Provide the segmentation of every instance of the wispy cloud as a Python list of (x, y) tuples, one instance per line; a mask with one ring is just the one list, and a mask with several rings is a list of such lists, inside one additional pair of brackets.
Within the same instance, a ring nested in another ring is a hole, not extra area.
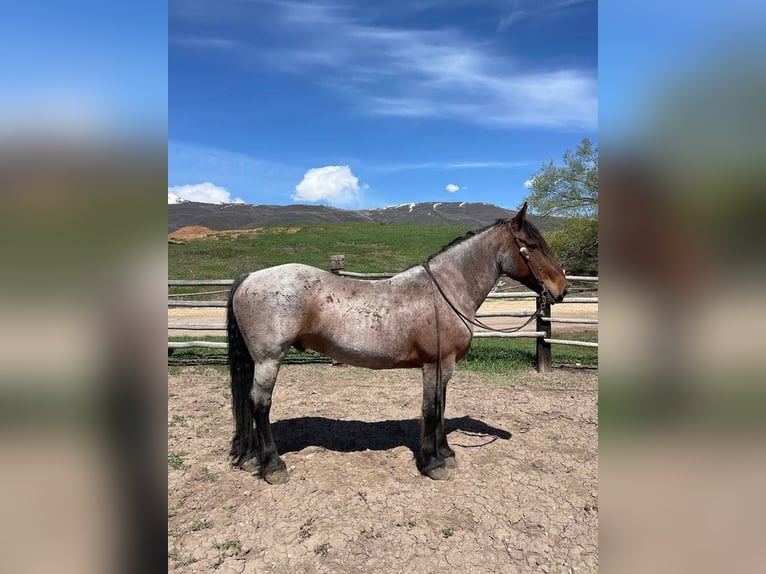
[[(258, 25), (280, 32), (268, 34), (269, 42), (261, 41), (258, 32), (240, 40), (240, 59), (263, 63), (288, 73), (301, 75), (337, 91), (363, 114), (409, 118), (437, 118), (473, 124), (495, 129), (523, 128), (594, 129), (597, 123), (596, 70), (545, 66), (500, 54), (484, 41), (473, 40), (458, 29), (447, 28), (425, 29), (381, 24), (374, 16), (345, 3), (310, 3), (272, 0), (258, 5), (261, 16)], [(568, 1), (547, 2), (548, 9)]]
[(283, 164), (268, 160), (259, 159), (246, 154), (210, 146), (191, 144), (170, 140), (168, 144), (168, 160), (171, 167), (205, 170), (214, 173), (239, 172), (260, 174), (283, 171), (288, 167)]
[(205, 37), (192, 36), (188, 37), (173, 37), (169, 38), (169, 43), (172, 45), (201, 48), (216, 49), (231, 49), (236, 48), (239, 44), (235, 41), (230, 39), (213, 37)]
[(404, 171), (419, 170), (447, 171), (452, 170), (507, 169), (515, 169), (535, 165), (539, 165), (540, 161), (533, 161), (451, 161), (408, 163), (396, 163), (372, 165), (367, 168), (370, 172), (385, 173), (391, 173)]
[(595, 5), (598, 0), (515, 0), (512, 4), (512, 8), (506, 12), (500, 19), (497, 26), (497, 32), (503, 32), (515, 24), (529, 19), (542, 17), (549, 18), (555, 17), (563, 13), (575, 8), (590, 4)]
[(168, 144), (168, 176), (170, 185), (181, 185), (193, 181), (213, 181), (234, 194), (245, 197), (252, 203), (283, 202), (289, 199), (290, 190), (294, 187), (295, 181), (306, 169), (274, 161), (261, 159), (245, 154), (215, 147), (192, 144), (170, 140)]

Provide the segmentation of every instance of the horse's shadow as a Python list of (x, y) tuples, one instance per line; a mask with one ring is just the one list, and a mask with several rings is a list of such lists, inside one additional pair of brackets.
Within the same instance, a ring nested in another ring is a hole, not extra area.
[[(371, 422), (352, 420), (340, 420), (321, 417), (300, 417), (275, 421), (272, 425), (273, 436), (281, 454), (299, 451), (310, 446), (315, 446), (338, 452), (354, 452), (368, 450), (387, 450), (400, 446), (405, 446), (417, 454), (420, 430), (419, 419), (391, 420)], [(445, 420), (445, 430), (447, 434), (457, 431), (487, 436), (485, 443), (499, 439), (508, 440), (512, 435), (508, 431), (490, 426), (482, 421), (466, 416), (464, 417)]]

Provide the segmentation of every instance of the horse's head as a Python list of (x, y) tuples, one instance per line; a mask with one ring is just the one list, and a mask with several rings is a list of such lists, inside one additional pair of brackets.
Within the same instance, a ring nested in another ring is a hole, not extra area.
[(527, 202), (511, 221), (505, 222), (510, 233), (508, 247), (501, 256), (500, 262), (501, 272), (545, 297), (549, 304), (561, 301), (567, 293), (568, 285), (564, 271), (554, 257), (548, 245), (536, 227), (526, 219)]

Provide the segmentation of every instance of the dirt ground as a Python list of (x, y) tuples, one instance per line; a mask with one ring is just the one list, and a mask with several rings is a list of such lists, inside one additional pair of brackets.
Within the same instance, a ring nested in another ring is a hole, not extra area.
[(168, 234), (168, 239), (182, 240), (189, 240), (207, 238), (217, 239), (218, 236), (229, 236), (237, 238), (243, 236), (250, 237), (265, 233), (280, 233), (293, 234), (299, 232), (301, 227), (279, 227), (257, 228), (237, 230), (216, 231), (204, 226), (193, 225), (179, 228), (175, 231)]
[(289, 365), (282, 367), (274, 395), (272, 417), (275, 440), (291, 475), (288, 483), (275, 486), (227, 464), (227, 456), (232, 430), (228, 376), (220, 369), (187, 367), (174, 371), (168, 382), (168, 571), (179, 572), (263, 573), (492, 572), (596, 572), (598, 567), (598, 471), (597, 372), (593, 370), (557, 370), (547, 376), (531, 372), (499, 375), (458, 371), (449, 385), (446, 414), (449, 441), (457, 454), (458, 467), (452, 470), (450, 480), (437, 482), (420, 475), (415, 466), (421, 394), (419, 370), (378, 371), (323, 365)]

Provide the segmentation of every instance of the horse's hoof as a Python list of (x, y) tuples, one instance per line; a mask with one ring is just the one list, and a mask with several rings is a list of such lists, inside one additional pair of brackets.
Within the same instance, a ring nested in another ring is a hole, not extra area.
[(445, 457), (445, 464), (446, 468), (456, 468), (457, 464), (455, 456)]
[(286, 483), (289, 479), (288, 473), (286, 469), (280, 469), (268, 473), (264, 473), (264, 480), (269, 484), (273, 485)]
[(251, 473), (257, 473), (260, 469), (260, 465), (258, 461), (257, 457), (252, 457), (243, 462), (239, 465), (241, 469)]
[(449, 471), (446, 466), (440, 466), (427, 471), (426, 473), (431, 479), (436, 480), (445, 480), (449, 479)]

